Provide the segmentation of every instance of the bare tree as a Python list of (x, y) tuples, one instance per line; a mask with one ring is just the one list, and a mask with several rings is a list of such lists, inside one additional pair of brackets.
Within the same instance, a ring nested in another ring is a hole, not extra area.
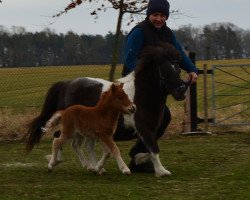
[[(147, 7), (147, 0), (139, 0), (135, 1), (131, 0), (104, 0), (100, 2), (101, 1), (95, 0), (72, 0), (72, 1), (64, 10), (57, 14), (52, 17), (58, 17), (63, 14), (76, 7), (83, 3), (95, 3), (99, 6), (90, 13), (90, 14), (95, 16), (96, 20), (98, 17), (98, 13), (102, 11), (106, 12), (107, 9), (110, 8), (117, 10), (119, 14), (118, 15), (116, 30), (113, 49), (112, 62), (110, 71), (109, 76), (110, 81), (114, 81), (114, 76), (118, 60), (119, 55), (119, 47), (121, 35), (121, 30), (124, 14), (129, 14), (130, 16), (128, 24), (132, 22), (133, 22), (133, 15), (136, 14), (142, 14), (142, 13)], [(107, 2), (112, 5), (110, 6), (112, 7), (108, 7), (105, 2)]]

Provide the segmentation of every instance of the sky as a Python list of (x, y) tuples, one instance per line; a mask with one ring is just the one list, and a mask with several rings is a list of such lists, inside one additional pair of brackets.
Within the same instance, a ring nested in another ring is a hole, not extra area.
[[(39, 32), (47, 28), (49, 28), (57, 33), (65, 33), (69, 31), (72, 31), (78, 34), (105, 35), (109, 32), (115, 33), (117, 20), (118, 12), (111, 8), (104, 12), (100, 12), (99, 19), (95, 20), (89, 13), (94, 9), (93, 5), (86, 5), (82, 4), (74, 9), (63, 15), (58, 18), (52, 18), (53, 15), (58, 13), (64, 9), (72, 0), (2, 0), (2, 4), (0, 4), (0, 25), (2, 25), (11, 31), (11, 26), (21, 26), (25, 28), (27, 32)], [(170, 4), (170, 10), (178, 10), (183, 14), (179, 15), (170, 15), (167, 24), (172, 29), (177, 29), (183, 25), (191, 25), (194, 27), (200, 27), (212, 23), (229, 22), (245, 30), (250, 29), (250, 14), (249, 10), (250, 4), (250, 0), (169, 0)], [(135, 24), (128, 25), (126, 19), (129, 16), (125, 16), (125, 20), (122, 27), (123, 31), (129, 31)], [(135, 17), (135, 23), (141, 20), (145, 17)]]

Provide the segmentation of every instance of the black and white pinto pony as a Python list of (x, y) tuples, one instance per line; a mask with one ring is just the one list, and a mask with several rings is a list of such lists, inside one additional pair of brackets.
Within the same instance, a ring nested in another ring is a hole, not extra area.
[[(135, 163), (138, 164), (151, 160), (153, 164), (155, 175), (159, 177), (172, 174), (168, 170), (163, 167), (159, 157), (159, 150), (157, 133), (163, 121), (167, 95), (171, 95), (177, 100), (184, 100), (185, 94), (188, 84), (180, 78), (180, 68), (181, 58), (177, 50), (171, 44), (163, 44), (158, 46), (148, 46), (144, 48), (140, 56), (138, 64), (135, 71), (116, 81), (120, 83), (124, 83), (123, 89), (127, 94), (129, 98), (137, 107), (136, 113), (129, 115), (124, 114), (120, 115), (116, 131), (114, 135), (114, 140), (129, 140), (137, 137), (147, 148), (147, 152), (135, 154)], [(26, 150), (31, 151), (35, 145), (39, 143), (43, 135), (43, 133), (41, 129), (54, 113), (59, 110), (62, 110), (72, 105), (79, 104), (87, 106), (95, 106), (99, 100), (102, 93), (106, 91), (111, 86), (112, 82), (102, 79), (97, 78), (83, 77), (68, 81), (61, 81), (54, 84), (48, 91), (41, 113), (29, 123), (27, 134), (27, 141)], [(94, 167), (97, 161), (94, 151), (95, 139), (88, 138), (86, 145), (87, 152)], [(57, 159), (60, 161), (62, 154), (61, 150)]]

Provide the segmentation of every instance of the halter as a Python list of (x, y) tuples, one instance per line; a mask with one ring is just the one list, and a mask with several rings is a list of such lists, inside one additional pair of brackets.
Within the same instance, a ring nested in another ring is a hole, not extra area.
[[(170, 90), (168, 85), (167, 84), (166, 78), (162, 76), (162, 72), (161, 71), (160, 66), (158, 66), (159, 78), (160, 78), (159, 82), (160, 92), (163, 98), (164, 98), (169, 94), (171, 94), (171, 90)], [(187, 87), (191, 85), (191, 80), (187, 81), (183, 81), (183, 85), (181, 86), (180, 87), (180, 88), (185, 87)]]

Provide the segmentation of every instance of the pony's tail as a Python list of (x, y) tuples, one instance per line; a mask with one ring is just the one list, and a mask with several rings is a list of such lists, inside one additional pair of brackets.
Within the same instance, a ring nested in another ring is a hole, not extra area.
[(45, 127), (42, 127), (43, 134), (50, 133), (48, 134), (53, 134), (58, 131), (61, 130), (61, 120), (63, 112), (64, 111), (57, 111), (47, 122), (45, 125)]
[(27, 132), (25, 136), (27, 138), (26, 149), (29, 153), (33, 149), (35, 145), (39, 143), (41, 139), (44, 134), (41, 129), (54, 113), (59, 109), (64, 109), (64, 105), (63, 104), (61, 105), (59, 104), (59, 100), (64, 98), (64, 95), (68, 82), (66, 82), (60, 81), (51, 86), (51, 88), (49, 89), (43, 105), (41, 113), (35, 118), (27, 125)]

